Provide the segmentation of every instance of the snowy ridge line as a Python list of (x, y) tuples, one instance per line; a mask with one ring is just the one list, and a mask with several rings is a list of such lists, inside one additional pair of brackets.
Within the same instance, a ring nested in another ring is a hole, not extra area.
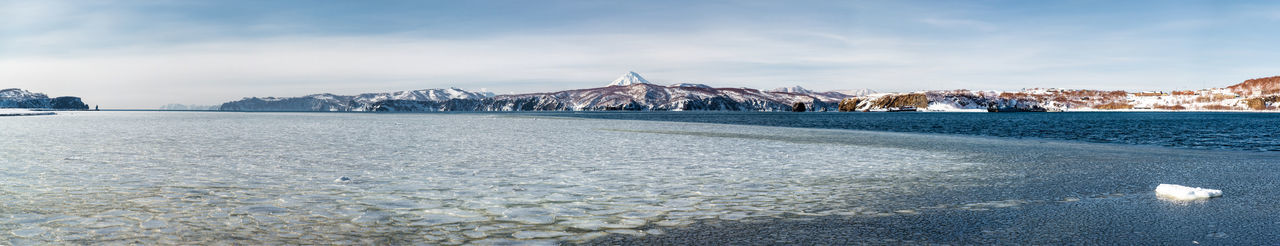
[(1233, 86), (1192, 91), (1150, 92), (1137, 92), (1049, 88), (1034, 88), (1011, 91), (934, 90), (903, 93), (876, 93), (867, 89), (818, 92), (795, 86), (764, 90), (745, 88), (719, 88), (693, 83), (679, 83), (668, 86), (655, 85), (634, 72), (628, 72), (604, 87), (568, 90), (553, 92), (500, 95), (484, 92), (479, 93), (453, 88), (363, 94), (352, 96), (325, 94), (283, 98), (247, 98), (222, 104), (219, 110), (232, 111), (365, 111), (388, 112), (473, 111), (588, 111), (607, 110), (662, 111), (711, 110), (724, 111), (927, 111), (950, 112), (1047, 112), (1111, 110), (1130, 111), (1279, 111), (1280, 105), (1280, 76), (1250, 80)]

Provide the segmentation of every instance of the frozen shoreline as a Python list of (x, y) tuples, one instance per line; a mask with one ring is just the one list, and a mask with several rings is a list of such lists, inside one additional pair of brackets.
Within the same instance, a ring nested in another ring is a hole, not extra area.
[[(1275, 201), (1280, 189), (1243, 181), (1271, 177), (1280, 165), (1276, 153), (1249, 153), (1024, 139), (1005, 139), (928, 134), (716, 124), (481, 114), (400, 114), (396, 115), (265, 113), (245, 114), (124, 112), (107, 114), (75, 114), (44, 124), (0, 120), (0, 126), (23, 131), (0, 131), (0, 137), (31, 140), (0, 145), (0, 152), (17, 156), (0, 165), (14, 190), (0, 195), (0, 206), (28, 213), (0, 214), (0, 226), (21, 243), (111, 242), (272, 244), (293, 242), (531, 244), (738, 244), (943, 243), (966, 244), (1094, 242), (1100, 238), (1115, 244), (1151, 242), (1171, 244), (1195, 241), (1224, 244), (1275, 241)], [(1173, 203), (1158, 199), (1151, 191), (1159, 183), (1193, 183), (1231, 191), (1234, 195), (1206, 203)], [(1227, 220), (1240, 213), (1256, 213), (1261, 219)], [(90, 150), (72, 155), (60, 154), (61, 149)], [(104, 205), (101, 198), (123, 201)], [(351, 182), (332, 182), (345, 175)], [(353, 138), (367, 144), (348, 145)]]
[(0, 108), (0, 117), (7, 116), (26, 116), (49, 115), (53, 115), (57, 113), (50, 111), (34, 111), (27, 109), (5, 108)]

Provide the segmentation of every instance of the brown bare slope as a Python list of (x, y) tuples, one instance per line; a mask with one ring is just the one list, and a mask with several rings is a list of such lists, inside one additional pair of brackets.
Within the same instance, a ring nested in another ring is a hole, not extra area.
[(1280, 76), (1270, 77), (1251, 79), (1235, 85), (1228, 86), (1227, 88), (1236, 93), (1242, 96), (1253, 96), (1255, 92), (1259, 95), (1265, 95), (1280, 94)]

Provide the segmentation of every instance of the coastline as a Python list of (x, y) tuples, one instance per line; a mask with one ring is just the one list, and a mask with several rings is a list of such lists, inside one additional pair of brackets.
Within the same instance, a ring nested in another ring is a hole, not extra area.
[(9, 116), (31, 116), (50, 115), (54, 115), (57, 113), (50, 111), (35, 111), (27, 109), (22, 109), (4, 108), (0, 110), (0, 117)]

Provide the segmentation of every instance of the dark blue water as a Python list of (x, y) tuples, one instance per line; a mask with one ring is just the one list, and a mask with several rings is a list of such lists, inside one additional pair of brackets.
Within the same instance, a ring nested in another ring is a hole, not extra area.
[(811, 128), (973, 135), (1014, 138), (1036, 138), (1122, 144), (1149, 145), (1196, 149), (1217, 149), (1255, 151), (1280, 151), (1280, 114), (1264, 113), (1192, 112), (1075, 112), (1053, 113), (802, 113), (751, 112), (576, 112), (572, 113), (549, 113), (555, 116), (612, 119), (691, 122)]

